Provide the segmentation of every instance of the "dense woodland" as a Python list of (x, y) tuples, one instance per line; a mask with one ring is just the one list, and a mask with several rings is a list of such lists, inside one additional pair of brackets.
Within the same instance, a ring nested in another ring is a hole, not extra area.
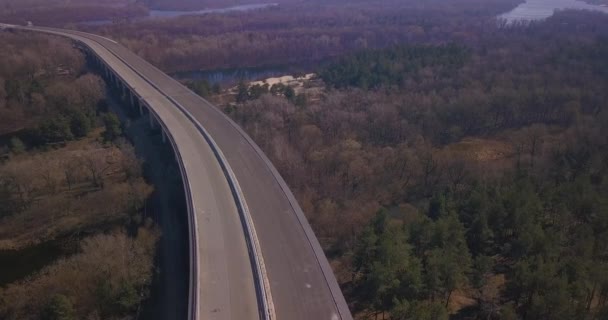
[(0, 163), (0, 257), (7, 254), (14, 256), (31, 248), (62, 239), (66, 247), (54, 260), (25, 275), (9, 268), (29, 269), (39, 258), (33, 255), (24, 266), (0, 266), (0, 272), (19, 273), (20, 277), (10, 279), (3, 276), (0, 285), (0, 319), (129, 319), (137, 313), (143, 300), (147, 297), (152, 279), (156, 243), (159, 237), (158, 229), (143, 217), (142, 210), (154, 188), (142, 178), (142, 165), (133, 148), (122, 136), (122, 127), (116, 115), (107, 111), (105, 83), (87, 70), (84, 55), (68, 41), (41, 35), (0, 32)]
[(454, 1), (432, 0), (416, 0), (406, 1), (384, 0), (380, 6), (373, 1), (354, 1), (306, 2), (294, 4), (283, 4), (277, 7), (252, 12), (179, 17), (179, 19), (149, 20), (131, 24), (117, 24), (99, 27), (89, 27), (84, 30), (100, 33), (117, 40), (144, 58), (168, 72), (237, 67), (245, 67), (315, 62), (365, 48), (386, 47), (397, 43), (454, 41), (467, 42), (479, 36), (471, 31), (471, 27), (481, 29), (495, 24), (493, 17), (514, 7), (519, 0), (464, 0)]
[(321, 97), (310, 96), (297, 100), (276, 88), (239, 86), (236, 103), (225, 110), (243, 126), (267, 153), (294, 190), (334, 266), (353, 311), (360, 317), (400, 319), (499, 319), (605, 319), (608, 315), (608, 254), (605, 244), (608, 239), (608, 109), (608, 17), (600, 14), (564, 12), (543, 23), (527, 25), (471, 27), (472, 40), (441, 44), (401, 45), (383, 49), (369, 49), (338, 58), (318, 72), (326, 87)]
[[(254, 0), (143, 0), (142, 3), (151, 8), (163, 10), (202, 10), (212, 8), (222, 8), (243, 5), (264, 3), (264, 1)], [(289, 3), (298, 2), (301, 0), (280, 0), (276, 1), (272, 1), (272, 3)]]
[[(85, 28), (116, 39), (167, 72), (220, 68), (318, 62), (321, 93), (281, 86), (272, 87), (239, 85), (233, 103), (224, 105), (226, 112), (243, 126), (270, 157), (293, 190), (325, 248), (353, 312), (362, 319), (608, 319), (608, 185), (608, 59), (608, 17), (599, 13), (562, 12), (543, 23), (504, 25), (493, 18), (518, 4), (515, 0), (404, 1), (376, 1), (282, 2), (279, 7), (252, 12), (192, 17)], [(82, 66), (82, 58), (61, 41), (44, 43), (58, 54), (41, 56), (40, 41), (8, 40), (13, 44), (0, 60), (0, 108), (0, 120), (15, 119), (1, 123), (8, 164), (26, 149), (26, 154), (77, 139), (85, 118), (106, 128), (98, 138), (103, 150), (126, 150), (125, 144), (108, 142), (120, 134), (116, 120), (86, 108), (74, 113), (64, 106), (82, 105), (88, 98), (67, 95), (60, 87), (52, 89), (39, 80), (54, 69), (84, 93), (88, 85), (99, 82), (78, 68), (65, 74), (68, 65)], [(121, 288), (122, 277), (103, 284), (50, 293), (36, 308), (40, 314), (61, 308), (80, 315), (102, 318), (125, 314), (124, 303), (133, 291)], [(75, 292), (102, 292), (110, 286), (112, 301), (103, 309), (81, 307), (74, 299)], [(75, 254), (25, 283), (36, 292), (52, 283), (47, 277), (81, 262)], [(98, 241), (138, 242), (140, 238), (117, 231), (83, 240), (81, 253), (88, 254)], [(0, 199), (21, 211), (23, 189), (13, 187), (12, 192), (0, 191)], [(220, 88), (194, 81), (187, 83), (200, 94), (214, 98)], [(95, 186), (95, 175), (84, 170), (79, 183), (104, 191), (110, 182)], [(27, 295), (16, 286), (4, 289), (0, 302)], [(17, 84), (6, 70), (20, 66)], [(70, 189), (68, 177), (57, 182), (60, 190)], [(18, 319), (21, 308), (0, 310)], [(188, 8), (195, 3), (181, 0), (174, 5)], [(127, 179), (127, 171), (116, 170), (118, 180)], [(142, 239), (155, 232), (143, 225)], [(161, 7), (167, 2), (155, 1), (146, 4)], [(2, 222), (17, 216), (6, 212)], [(150, 239), (140, 247), (150, 248)]]
[(135, 18), (146, 16), (148, 15), (148, 8), (133, 0), (106, 0), (102, 1), (84, 0), (63, 1), (57, 0), (0, 0), (0, 20), (3, 23), (10, 23), (23, 25), (30, 21), (36, 25), (51, 26), (68, 26), (74, 23), (79, 23), (91, 21), (108, 20), (119, 22), (129, 21)]

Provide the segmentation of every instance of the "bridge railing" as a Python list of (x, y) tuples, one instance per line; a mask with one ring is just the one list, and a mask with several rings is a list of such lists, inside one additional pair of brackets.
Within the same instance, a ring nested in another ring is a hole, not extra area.
[[(172, 103), (193, 123), (211, 148), (221, 167), (231, 190), (245, 231), (245, 236), (251, 260), (257, 295), (260, 318), (266, 320), (272, 320), (276, 319), (268, 278), (261, 249), (252, 219), (242, 191), (233, 171), (218, 145), (202, 125), (189, 111), (173, 98), (163, 92), (157, 85), (142, 74), (117, 55), (110, 51), (110, 52)], [(175, 141), (159, 116), (148, 105), (148, 108), (167, 133), (178, 158), (187, 195), (189, 215), (192, 219), (191, 237), (197, 233), (196, 223), (196, 214), (192, 210), (192, 195), (183, 164)], [(198, 282), (195, 289), (191, 286), (198, 281), (198, 266), (191, 268), (197, 272), (191, 272), (189, 319), (198, 320)], [(113, 72), (132, 92), (136, 92), (120, 76), (117, 72)], [(197, 261), (197, 250), (191, 253), (192, 261)], [(196, 241), (191, 241), (191, 248), (196, 248)], [(84, 43), (95, 55), (94, 50)]]

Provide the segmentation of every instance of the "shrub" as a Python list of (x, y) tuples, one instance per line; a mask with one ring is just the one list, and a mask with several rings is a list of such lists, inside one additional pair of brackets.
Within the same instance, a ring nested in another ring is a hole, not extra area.
[(61, 116), (45, 120), (33, 131), (33, 140), (40, 144), (44, 144), (61, 142), (71, 140), (75, 137), (74, 136), (71, 130), (69, 121), (65, 118)]
[(91, 129), (91, 119), (83, 112), (79, 110), (75, 110), (71, 115), (70, 123), (70, 127), (71, 131), (76, 138), (82, 138), (87, 136)]
[(17, 137), (13, 137), (10, 141), (10, 149), (12, 153), (16, 154), (20, 154), (26, 151), (26, 147), (22, 141)]
[(103, 120), (105, 127), (105, 131), (103, 134), (104, 140), (107, 142), (113, 142), (122, 135), (122, 130), (120, 121), (116, 114), (112, 113), (108, 113), (104, 115)]
[(54, 296), (51, 300), (46, 309), (42, 318), (45, 320), (70, 320), (75, 319), (75, 314), (73, 306), (71, 301), (68, 297), (59, 294)]

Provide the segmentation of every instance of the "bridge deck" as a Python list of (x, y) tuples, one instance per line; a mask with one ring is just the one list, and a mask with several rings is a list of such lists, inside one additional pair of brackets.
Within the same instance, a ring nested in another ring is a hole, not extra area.
[[(86, 43), (157, 111), (178, 144), (192, 189), (198, 223), (200, 284), (207, 289), (200, 289), (201, 319), (252, 319), (252, 297), (253, 283), (250, 263), (244, 261), (246, 254), (243, 233), (237, 234), (238, 217), (231, 199), (230, 192), (217, 162), (213, 159), (207, 144), (195, 130), (192, 121), (188, 121), (170, 100), (182, 106), (209, 132), (221, 150), (235, 174), (252, 217), (264, 260), (277, 319), (302, 320), (352, 320), (351, 315), (327, 260), (303, 213), (289, 189), (274, 167), (253, 141), (234, 123), (212, 105), (125, 48), (110, 39), (74, 31), (34, 28), (39, 31), (54, 32)], [(153, 83), (156, 90), (145, 83), (144, 78)]]

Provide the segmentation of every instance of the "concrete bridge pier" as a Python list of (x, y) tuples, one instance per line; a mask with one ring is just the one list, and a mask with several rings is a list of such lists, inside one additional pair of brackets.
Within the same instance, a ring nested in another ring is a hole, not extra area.
[(135, 92), (132, 89), (125, 85), (124, 87), (124, 91), (123, 100), (125, 104), (125, 107), (129, 110), (129, 114), (133, 115), (133, 116), (142, 114), (142, 102)]
[(115, 86), (118, 86), (118, 79), (114, 73), (112, 71), (106, 64), (102, 63), (101, 62), (100, 68), (100, 72), (102, 77), (105, 81), (108, 88), (112, 90), (115, 89)]
[(109, 87), (109, 88), (114, 89), (115, 77), (112, 71), (110, 70), (109, 70), (107, 79), (107, 83)]
[(152, 130), (160, 129), (161, 133), (162, 142), (167, 143), (167, 134), (163, 128), (156, 123), (158, 121), (148, 105), (142, 98), (137, 96), (126, 83), (115, 74), (105, 62), (95, 55), (90, 55), (93, 66), (100, 70), (101, 75), (105, 77), (106, 82), (112, 89), (116, 90), (121, 101), (127, 104), (131, 108), (138, 110), (139, 116), (143, 116), (148, 110), (149, 125)]
[(94, 67), (98, 68), (102, 68), (102, 62), (96, 55), (92, 54), (91, 54), (84, 48), (80, 48), (80, 50), (85, 52), (85, 59), (89, 61)]
[(134, 94), (130, 89), (129, 92), (130, 106), (133, 108), (135, 108), (135, 96)]
[(139, 108), (139, 115), (143, 115), (143, 106), (142, 108), (143, 101), (130, 89), (128, 85), (117, 76), (104, 62), (100, 60), (96, 57), (91, 60), (95, 61), (99, 61), (99, 68), (100, 74), (104, 79), (109, 89), (115, 93), (116, 93), (119, 98), (119, 101), (127, 105), (131, 110)]
[(153, 129), (155, 129), (156, 125), (156, 120), (153, 114), (151, 113), (153, 112), (149, 112), (149, 119), (150, 127)]
[[(144, 110), (147, 110), (148, 115), (149, 125), (152, 130), (152, 131), (157, 132), (157, 129), (160, 130), (162, 142), (165, 143), (167, 142), (167, 133), (166, 133), (164, 128), (159, 124), (161, 123), (156, 117), (156, 116), (151, 110), (150, 106), (145, 103), (141, 103), (141, 99), (139, 105), (140, 109), (140, 112), (143, 116)], [(144, 104), (145, 108), (142, 107)]]
[(121, 85), (121, 91), (120, 89), (121, 98), (123, 101), (128, 103), (128, 96), (130, 92), (130, 90), (127, 85), (126, 83), (121, 81), (120, 83)]

